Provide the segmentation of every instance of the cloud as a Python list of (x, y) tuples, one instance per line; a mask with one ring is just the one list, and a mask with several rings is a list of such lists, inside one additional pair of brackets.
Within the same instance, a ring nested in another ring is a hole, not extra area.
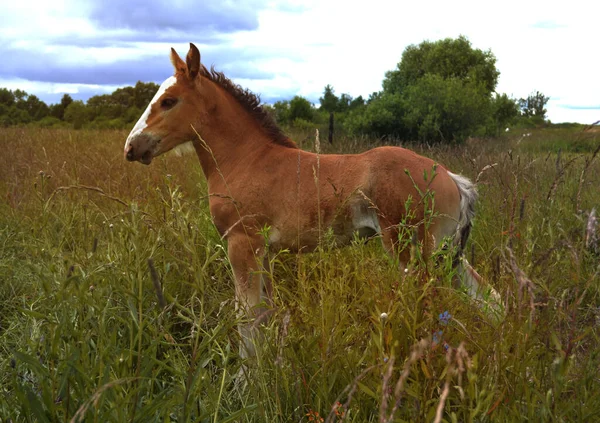
[(559, 107), (560, 107), (573, 110), (598, 110), (600, 113), (600, 104), (587, 106), (588, 105), (573, 105), (567, 104), (565, 105), (559, 105)]
[[(5, 58), (0, 67), (0, 77), (7, 79), (16, 78), (44, 82), (107, 85), (131, 85), (140, 80), (146, 82), (161, 82), (174, 73), (169, 58), (170, 49), (165, 45), (161, 53), (153, 52), (141, 56), (138, 51), (132, 48), (126, 48), (122, 51), (115, 49), (114, 55), (123, 57), (117, 60), (95, 61), (89, 56), (95, 56), (95, 52), (83, 52), (79, 49), (70, 48), (47, 51), (31, 52), (21, 49), (0, 47), (0, 56)], [(265, 50), (229, 48), (219, 49), (207, 48), (202, 54), (202, 61), (208, 66), (215, 64), (217, 69), (225, 72), (229, 78), (270, 79), (274, 76), (273, 72), (260, 67), (258, 59), (265, 58), (278, 53)], [(179, 47), (179, 54), (184, 58), (189, 46)]]
[(118, 0), (103, 0), (92, 5), (89, 15), (90, 20), (102, 28), (125, 28), (134, 29), (143, 33), (160, 31), (196, 32), (200, 35), (204, 32), (214, 32), (223, 33), (255, 30), (259, 27), (257, 13), (265, 3), (257, 0), (231, 1), (220, 1), (210, 0), (201, 2), (190, 0), (168, 1), (130, 0), (126, 1)]
[(169, 47), (174, 46), (183, 57), (187, 52), (187, 42), (192, 41), (200, 48), (204, 65), (213, 65), (241, 85), (261, 94), (264, 101), (286, 99), (298, 95), (317, 100), (325, 85), (332, 84), (337, 93), (366, 96), (380, 89), (386, 70), (394, 69), (407, 45), (448, 37), (467, 36), (475, 48), (491, 49), (497, 58), (497, 66), (501, 73), (497, 90), (519, 98), (538, 90), (549, 96), (548, 115), (553, 121), (574, 120), (586, 121), (598, 109), (590, 109), (600, 96), (595, 55), (596, 19), (600, 6), (583, 0), (572, 0), (569, 9), (552, 2), (509, 0), (491, 12), (474, 0), (418, 2), (399, 2), (388, 0), (370, 0), (368, 8), (350, 7), (346, 0), (207, 0), (200, 2), (189, 0), (136, 0), (125, 2), (118, 0), (63, 0), (56, 2), (33, 0), (5, 2), (0, 17), (0, 79), (25, 81), (41, 88), (25, 90), (36, 94), (50, 85), (95, 89), (133, 84), (138, 80), (160, 82), (173, 73), (168, 60)]
[(16, 49), (0, 49), (0, 55), (6, 58), (0, 68), (0, 77), (7, 79), (14, 78), (36, 81), (59, 83), (110, 85), (132, 84), (139, 80), (146, 81), (162, 81), (172, 74), (172, 67), (166, 54), (162, 60), (152, 56), (140, 57), (134, 57), (116, 62), (100, 63), (87, 60), (65, 60), (61, 52), (41, 52), (33, 53)]
[(567, 27), (563, 24), (558, 23), (555, 21), (549, 20), (545, 20), (543, 21), (539, 21), (535, 22), (532, 26), (533, 28), (542, 29), (553, 29), (563, 28)]

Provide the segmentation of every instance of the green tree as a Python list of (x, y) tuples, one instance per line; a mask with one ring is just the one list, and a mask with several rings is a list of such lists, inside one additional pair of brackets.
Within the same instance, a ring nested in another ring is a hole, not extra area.
[(24, 101), (24, 105), (23, 109), (27, 111), (32, 120), (36, 121), (40, 120), (49, 115), (49, 107), (35, 95), (28, 95), (26, 100)]
[(496, 95), (491, 104), (493, 127), (493, 135), (497, 135), (507, 127), (516, 121), (520, 113), (519, 103), (516, 100), (509, 97), (506, 94)]
[(496, 68), (496, 59), (492, 52), (473, 48), (467, 37), (461, 36), (456, 39), (448, 38), (434, 42), (425, 41), (417, 46), (413, 45), (406, 48), (396, 69), (387, 72), (383, 84), (384, 92), (401, 92), (409, 86), (413, 85), (420, 79), (429, 74), (437, 75), (444, 79), (455, 78), (467, 83), (483, 86), (485, 93), (490, 94), (494, 91), (498, 80), (499, 72)]
[(459, 78), (445, 78), (435, 74), (428, 74), (406, 89), (404, 96), (405, 107), (406, 113), (403, 118), (409, 137), (423, 141), (433, 141), (458, 142), (462, 141), (484, 123), (489, 113), (489, 100), (486, 94), (481, 92), (481, 86), (463, 83)]
[(538, 91), (531, 94), (525, 99), (521, 98), (519, 101), (519, 106), (524, 117), (534, 117), (542, 121), (546, 118), (547, 109), (545, 107), (550, 98), (546, 96), (542, 93)]
[(365, 107), (353, 110), (352, 109), (344, 122), (345, 128), (351, 133), (358, 133), (380, 137), (390, 136), (399, 138), (403, 138), (407, 136), (406, 128), (401, 119), (405, 114), (405, 108), (403, 99), (401, 95), (397, 93), (379, 93), (375, 96), (371, 94), (370, 101)]
[(18, 89), (17, 89), (13, 91), (14, 99), (15, 97), (15, 102), (24, 101), (28, 95), (25, 91)]
[(12, 91), (5, 88), (0, 88), (0, 104), (9, 107), (15, 104), (15, 99), (14, 95)]
[(338, 102), (337, 111), (342, 113), (346, 112), (350, 109), (350, 105), (353, 99), (349, 94), (345, 93), (343, 93), (340, 97)]
[(433, 42), (425, 41), (417, 46), (413, 45), (406, 48), (395, 70), (387, 72), (383, 84), (383, 90), (370, 96), (365, 109), (365, 117), (354, 116), (349, 127), (378, 136), (391, 135), (427, 141), (460, 141), (483, 128), (489, 120), (491, 95), (496, 86), (499, 73), (495, 66), (496, 59), (491, 52), (474, 49), (466, 38), (462, 36), (457, 39), (445, 39)]
[(68, 94), (64, 94), (60, 102), (61, 106), (66, 110), (67, 107), (74, 101), (72, 97)]
[(112, 100), (114, 104), (119, 106), (123, 109), (126, 109), (135, 105), (135, 88), (129, 86), (127, 87), (119, 88), (110, 95)]
[(355, 110), (365, 106), (366, 103), (363, 97), (361, 96), (359, 96), (351, 100), (349, 107), (350, 110)]
[(73, 102), (73, 98), (68, 94), (64, 94), (61, 99), (60, 103), (50, 106), (50, 115), (55, 117), (61, 120), (64, 120), (64, 113), (67, 107)]
[(289, 103), (289, 120), (292, 122), (298, 119), (307, 121), (311, 121), (313, 117), (313, 108), (311, 103), (306, 99), (300, 96), (295, 96)]
[(146, 83), (138, 81), (133, 89), (133, 105), (139, 109), (144, 110), (148, 105), (158, 90), (160, 86), (152, 82)]
[(83, 101), (78, 100), (70, 103), (67, 107), (64, 113), (64, 120), (69, 123), (73, 124), (74, 129), (78, 129), (82, 128), (84, 124), (88, 121), (88, 117), (87, 108)]
[(290, 102), (286, 100), (282, 100), (274, 103), (273, 106), (274, 114), (276, 121), (280, 124), (285, 124), (290, 123)]
[(324, 87), (323, 97), (319, 99), (321, 109), (326, 111), (330, 113), (337, 111), (339, 99), (334, 93), (334, 88), (329, 84)]

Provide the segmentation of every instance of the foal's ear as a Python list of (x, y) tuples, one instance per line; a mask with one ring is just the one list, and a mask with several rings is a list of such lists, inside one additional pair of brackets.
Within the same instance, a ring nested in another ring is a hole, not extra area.
[(170, 60), (175, 69), (175, 74), (181, 73), (185, 73), (187, 69), (185, 64), (176, 51), (172, 48), (171, 49)]
[(188, 53), (186, 58), (187, 66), (188, 76), (191, 80), (195, 79), (200, 69), (200, 53), (197, 47), (192, 43), (190, 43), (190, 49)]

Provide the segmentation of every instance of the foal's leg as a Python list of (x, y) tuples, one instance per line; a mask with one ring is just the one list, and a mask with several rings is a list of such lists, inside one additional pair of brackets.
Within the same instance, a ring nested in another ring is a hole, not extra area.
[(231, 234), (228, 238), (228, 254), (235, 278), (236, 296), (236, 310), (247, 317), (248, 321), (239, 324), (239, 331), (243, 345), (240, 346), (240, 356), (246, 357), (255, 355), (254, 341), (258, 332), (257, 326), (252, 318), (259, 316), (261, 311), (257, 307), (262, 301), (262, 284), (264, 276), (262, 262), (265, 252), (264, 239), (259, 236), (253, 237), (243, 233)]

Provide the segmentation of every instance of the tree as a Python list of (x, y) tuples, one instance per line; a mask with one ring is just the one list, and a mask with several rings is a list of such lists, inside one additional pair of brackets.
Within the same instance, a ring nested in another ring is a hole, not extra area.
[(5, 88), (0, 88), (0, 104), (9, 107), (15, 104), (15, 99), (14, 95), (12, 91)]
[(387, 72), (383, 84), (383, 90), (370, 96), (365, 109), (365, 117), (354, 121), (349, 126), (377, 136), (391, 135), (402, 137), (417, 138), (424, 141), (461, 141), (484, 126), (489, 120), (491, 94), (495, 89), (499, 73), (495, 66), (496, 59), (491, 52), (472, 48), (470, 42), (462, 36), (457, 39), (445, 39), (433, 42), (425, 41), (417, 46), (413, 45), (406, 48), (395, 70)]
[(144, 110), (148, 105), (158, 90), (160, 86), (152, 82), (146, 83), (138, 81), (133, 89), (133, 98), (134, 106), (140, 109)]
[(14, 99), (15, 97), (16, 102), (20, 101), (24, 101), (25, 99), (28, 95), (25, 91), (18, 89), (17, 89), (13, 91)]
[(351, 133), (359, 133), (377, 137), (391, 136), (401, 138), (407, 136), (406, 128), (401, 119), (405, 114), (405, 106), (401, 95), (396, 93), (381, 93), (376, 96), (371, 96), (371, 101), (363, 108), (352, 110), (349, 114), (344, 123), (347, 130)]
[(48, 106), (35, 95), (29, 95), (25, 103), (25, 109), (29, 114), (34, 121), (37, 121), (49, 115), (49, 110)]
[(509, 125), (514, 123), (520, 114), (520, 110), (518, 102), (514, 99), (510, 98), (505, 94), (499, 95), (497, 93), (491, 104), (492, 114), (494, 125), (493, 129), (494, 135), (497, 135)]
[(64, 94), (61, 99), (60, 103), (52, 105), (50, 108), (50, 115), (51, 115), (61, 120), (64, 120), (64, 113), (67, 107), (73, 102), (73, 98), (68, 94)]
[(134, 106), (135, 98), (135, 88), (128, 86), (129, 87), (119, 88), (110, 95), (112, 100), (115, 104), (120, 106), (124, 109)]
[(417, 46), (413, 45), (406, 48), (396, 69), (387, 72), (383, 85), (384, 91), (391, 92), (402, 92), (405, 88), (414, 84), (421, 78), (429, 74), (436, 74), (444, 79), (456, 78), (466, 83), (483, 86), (485, 93), (490, 94), (494, 91), (497, 84), (499, 73), (495, 65), (496, 59), (490, 50), (486, 51), (472, 48), (471, 44), (465, 36), (454, 39), (448, 38), (434, 42), (425, 41)]
[(531, 94), (525, 99), (521, 98), (519, 101), (519, 106), (521, 110), (523, 116), (528, 117), (534, 117), (542, 121), (546, 118), (547, 109), (545, 107), (550, 98), (546, 96), (542, 93), (538, 91)]
[(306, 99), (300, 96), (295, 96), (289, 103), (289, 118), (292, 123), (297, 119), (301, 119), (306, 121), (310, 121), (313, 116), (313, 111), (312, 104)]
[(340, 97), (338, 102), (337, 111), (343, 113), (349, 110), (350, 106), (351, 103), (353, 99), (349, 94), (345, 93), (343, 93)]
[(460, 142), (467, 138), (478, 126), (484, 123), (489, 112), (489, 100), (479, 85), (465, 84), (458, 78), (444, 78), (436, 74), (428, 74), (407, 88), (403, 96), (405, 103), (406, 113), (403, 118), (409, 137), (423, 141), (433, 141)]
[(273, 104), (273, 108), (276, 121), (280, 124), (290, 123), (290, 106), (289, 101), (285, 100), (283, 101), (278, 101)]
[(64, 94), (62, 98), (61, 99), (60, 103), (64, 110), (65, 109), (74, 101), (72, 97), (68, 94)]
[(323, 97), (319, 99), (321, 109), (326, 111), (330, 113), (337, 111), (339, 99), (334, 93), (334, 88), (329, 84), (324, 87)]
[(78, 129), (82, 128), (84, 124), (88, 119), (87, 107), (82, 101), (78, 100), (70, 103), (67, 107), (64, 113), (64, 120), (72, 124), (73, 124), (74, 129)]
[(362, 96), (358, 96), (351, 101), (349, 106), (350, 110), (354, 110), (363, 107), (366, 103), (363, 97)]

